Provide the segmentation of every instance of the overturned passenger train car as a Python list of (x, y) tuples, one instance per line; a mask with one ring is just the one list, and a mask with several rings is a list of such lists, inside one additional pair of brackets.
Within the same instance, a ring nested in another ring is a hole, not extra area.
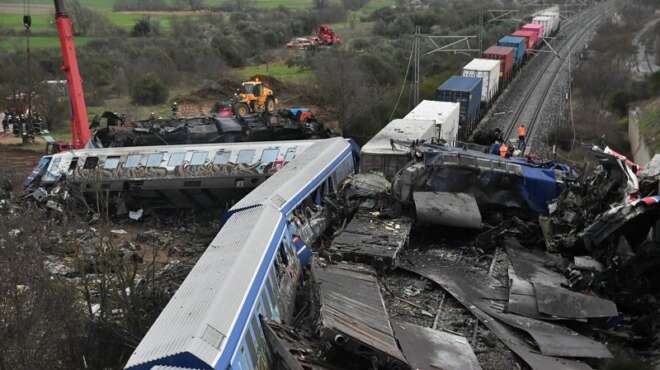
[(48, 188), (57, 183), (65, 182), (74, 189), (78, 189), (89, 198), (102, 194), (124, 197), (127, 203), (140, 204), (152, 207), (205, 208), (223, 205), (232, 200), (238, 200), (315, 143), (315, 139), (299, 141), (181, 145), (74, 150), (43, 157), (25, 184), (32, 188), (41, 187)]

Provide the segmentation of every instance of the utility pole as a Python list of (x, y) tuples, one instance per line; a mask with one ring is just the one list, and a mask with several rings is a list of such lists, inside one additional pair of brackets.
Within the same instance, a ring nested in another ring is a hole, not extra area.
[(414, 39), (413, 50), (413, 59), (414, 63), (413, 68), (413, 102), (414, 106), (419, 105), (420, 95), (420, 61), (421, 57), (420, 53), (421, 35), (421, 26), (416, 26)]
[[(27, 93), (27, 118), (27, 125), (22, 125), (21, 130), (32, 130), (32, 93), (33, 87), (31, 65), (31, 53), (30, 46), (31, 30), (32, 20), (30, 12), (30, 3), (28, 1), (24, 10), (23, 23), (26, 34), (26, 63), (28, 92)], [(20, 132), (23, 138), (31, 136), (31, 132)]]

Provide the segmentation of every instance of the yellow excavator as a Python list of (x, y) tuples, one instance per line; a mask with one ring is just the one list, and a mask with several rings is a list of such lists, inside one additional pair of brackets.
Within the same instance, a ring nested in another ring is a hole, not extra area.
[(236, 117), (241, 118), (251, 113), (263, 112), (274, 113), (276, 108), (277, 101), (272, 90), (264, 85), (264, 83), (257, 78), (252, 80), (243, 82), (240, 89), (235, 95), (232, 107)]

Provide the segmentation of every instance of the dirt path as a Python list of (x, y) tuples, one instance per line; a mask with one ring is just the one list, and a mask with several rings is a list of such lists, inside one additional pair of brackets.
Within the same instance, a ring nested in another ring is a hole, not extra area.
[(12, 145), (0, 145), (0, 177), (3, 181), (5, 177), (9, 177), (17, 190), (20, 187), (23, 181), (30, 173), (41, 156), (41, 153), (16, 147)]

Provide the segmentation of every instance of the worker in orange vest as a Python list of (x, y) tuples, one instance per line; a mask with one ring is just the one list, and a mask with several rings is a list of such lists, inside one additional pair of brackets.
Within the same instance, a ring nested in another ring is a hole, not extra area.
[(508, 152), (508, 148), (506, 144), (506, 143), (503, 142), (500, 146), (499, 149), (499, 153), (500, 157), (504, 158), (506, 157)]
[(523, 150), (524, 150), (525, 145), (526, 133), (526, 129), (525, 125), (521, 125), (518, 129), (518, 139), (519, 137), (518, 149)]

